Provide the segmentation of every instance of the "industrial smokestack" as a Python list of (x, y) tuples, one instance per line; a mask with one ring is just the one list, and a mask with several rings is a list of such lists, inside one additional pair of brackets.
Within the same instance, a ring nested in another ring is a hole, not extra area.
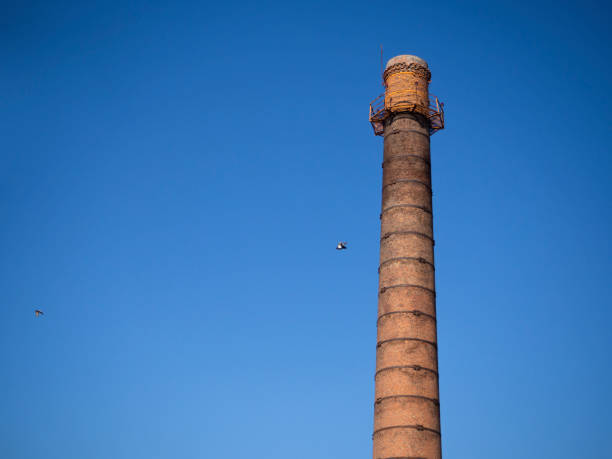
[(430, 97), (428, 89), (431, 74), (425, 61), (415, 56), (401, 55), (388, 60), (383, 76), (386, 92), (370, 104), (370, 118), (375, 134), (384, 136), (379, 283), (373, 448), (373, 459), (441, 459), (441, 450), (437, 344), (433, 222), (430, 159), (430, 135), (444, 127), (442, 104), (434, 97)]

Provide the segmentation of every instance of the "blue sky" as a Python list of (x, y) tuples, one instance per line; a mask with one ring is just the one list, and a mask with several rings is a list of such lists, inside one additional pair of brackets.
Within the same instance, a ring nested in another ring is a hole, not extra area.
[[(350, 459), (371, 457), (382, 144), (367, 122), (368, 102), (381, 92), (379, 50), (382, 43), (386, 58), (409, 52), (427, 59), (433, 74), (431, 90), (446, 103), (447, 129), (432, 138), (443, 452), (446, 458), (495, 459), (517, 458), (598, 459), (609, 457), (612, 368), (610, 331), (612, 199), (610, 141), (610, 7), (604, 2), (544, 2), (525, 2), (143, 2), (18, 2), (4, 5), (0, 21), (0, 213), (0, 456), (9, 459), (237, 458)], [(336, 253), (336, 241), (349, 240), (350, 251)], [(36, 306), (46, 311), (43, 319), (33, 318)]]

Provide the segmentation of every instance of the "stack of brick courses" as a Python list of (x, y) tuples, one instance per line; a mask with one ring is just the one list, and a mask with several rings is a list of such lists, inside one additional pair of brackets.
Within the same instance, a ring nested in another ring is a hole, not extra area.
[[(440, 419), (438, 381), (435, 282), (429, 120), (417, 111), (396, 112), (385, 120), (379, 280), (378, 334), (375, 381), (374, 440), (374, 459), (441, 459)], [(397, 63), (424, 66), (422, 83), (427, 86), (429, 72), (423, 60), (409, 56), (399, 56), (388, 63), (397, 67)], [(385, 76), (393, 75), (392, 67), (388, 64)], [(387, 91), (394, 89), (387, 86)]]

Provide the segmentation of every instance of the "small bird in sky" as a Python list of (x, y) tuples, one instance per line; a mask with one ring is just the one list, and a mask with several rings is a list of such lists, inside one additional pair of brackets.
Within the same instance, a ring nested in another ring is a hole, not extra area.
[(346, 250), (347, 248), (347, 242), (339, 242), (336, 247), (336, 250)]
[(37, 308), (34, 312), (36, 317), (38, 317), (45, 314), (44, 313), (44, 312), (38, 309)]

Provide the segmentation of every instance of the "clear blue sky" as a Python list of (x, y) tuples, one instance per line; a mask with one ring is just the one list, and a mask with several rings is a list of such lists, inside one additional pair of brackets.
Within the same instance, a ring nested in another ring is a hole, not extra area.
[[(383, 43), (386, 58), (409, 52), (427, 59), (433, 74), (432, 89), (447, 105), (447, 129), (432, 138), (443, 444), (447, 459), (598, 459), (610, 457), (612, 363), (611, 312), (612, 159), (610, 155), (610, 7), (603, 2), (533, 2), (210, 2), (5, 2), (0, 19), (0, 213), (0, 457), (10, 459), (160, 459), (179, 458), (354, 459), (371, 457), (382, 145), (367, 122), (368, 102), (380, 93), (379, 45)], [(333, 248), (339, 239), (349, 241), (350, 250), (338, 254)], [(43, 319), (33, 318), (36, 306), (46, 311)]]

